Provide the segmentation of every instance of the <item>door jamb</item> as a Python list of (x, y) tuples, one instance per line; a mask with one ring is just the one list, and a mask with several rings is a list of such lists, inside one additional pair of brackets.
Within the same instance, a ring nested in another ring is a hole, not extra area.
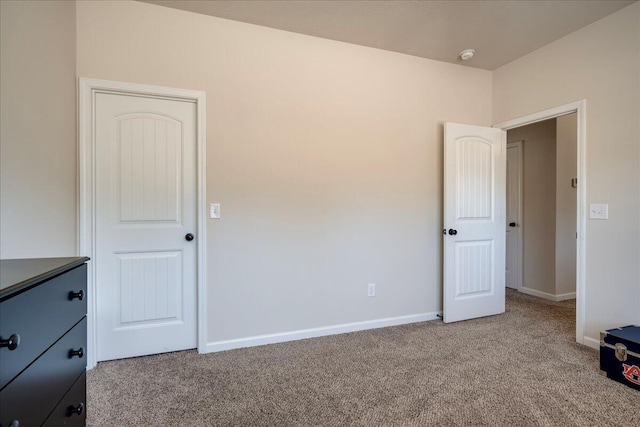
[(95, 171), (95, 101), (97, 93), (108, 93), (193, 102), (196, 106), (196, 235), (202, 237), (197, 239), (196, 271), (197, 329), (197, 348), (200, 353), (206, 352), (206, 327), (206, 233), (205, 209), (206, 183), (206, 92), (87, 78), (79, 77), (78, 120), (78, 206), (77, 211), (78, 225), (78, 255), (91, 257), (88, 266), (87, 289), (87, 369), (96, 367), (97, 321), (96, 280), (96, 270), (94, 266), (96, 262)]
[(519, 233), (517, 251), (518, 276), (517, 290), (520, 291), (523, 285), (524, 276), (523, 275), (523, 199), (524, 190), (523, 185), (523, 159), (524, 141), (521, 140), (507, 143), (507, 150), (510, 146), (515, 147), (519, 147), (518, 155), (519, 175), (518, 187), (519, 187), (518, 213), (517, 224), (517, 233)]
[(586, 197), (587, 179), (586, 156), (586, 101), (585, 99), (542, 111), (496, 124), (492, 127), (507, 130), (573, 113), (577, 113), (577, 174), (578, 178), (577, 205), (577, 235), (576, 244), (577, 248), (576, 263), (576, 343), (585, 344), (585, 316), (586, 306), (585, 302), (586, 284)]

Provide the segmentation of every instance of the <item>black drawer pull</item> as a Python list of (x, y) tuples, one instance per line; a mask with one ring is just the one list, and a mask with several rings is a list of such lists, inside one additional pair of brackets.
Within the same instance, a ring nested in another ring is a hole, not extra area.
[(1, 339), (0, 337), (0, 348), (7, 348), (11, 351), (16, 349), (19, 346), (20, 342), (20, 336), (17, 334), (13, 334), (7, 339)]
[(74, 356), (78, 356), (78, 358), (82, 358), (84, 355), (84, 348), (82, 347), (81, 346), (78, 350), (70, 349), (69, 353), (69, 357), (70, 359), (74, 357)]
[(69, 294), (69, 300), (73, 300), (76, 298), (81, 301), (83, 300), (84, 296), (84, 292), (81, 290), (77, 292), (70, 291)]
[(75, 414), (80, 415), (83, 413), (84, 409), (84, 405), (83, 403), (79, 403), (78, 406), (74, 407), (75, 406), (69, 406), (67, 409), (67, 416), (70, 417)]

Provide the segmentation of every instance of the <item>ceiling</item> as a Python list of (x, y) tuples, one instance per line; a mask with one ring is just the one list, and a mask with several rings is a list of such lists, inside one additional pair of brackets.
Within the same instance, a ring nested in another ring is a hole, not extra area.
[(238, 0), (233, 1), (189, 0), (141, 0), (149, 3), (314, 36), (377, 48), (453, 63), (463, 63), (457, 56), (462, 49), (476, 48), (476, 56), (463, 64), (491, 71), (622, 8), (635, 1), (600, 0), (474, 1), (332, 1), (260, 0), (256, 1)]

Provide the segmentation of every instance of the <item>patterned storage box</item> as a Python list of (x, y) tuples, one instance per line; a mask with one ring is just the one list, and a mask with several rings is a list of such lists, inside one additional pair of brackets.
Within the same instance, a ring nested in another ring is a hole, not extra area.
[(600, 344), (600, 368), (607, 377), (640, 391), (640, 326), (629, 325), (621, 328), (611, 329), (601, 333)]

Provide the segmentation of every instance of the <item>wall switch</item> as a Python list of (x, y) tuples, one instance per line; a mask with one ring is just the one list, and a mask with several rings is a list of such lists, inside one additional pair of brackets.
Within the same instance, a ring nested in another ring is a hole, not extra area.
[(375, 287), (377, 286), (373, 283), (369, 283), (371, 284), (368, 284), (368, 289), (367, 296), (370, 297), (375, 297), (376, 293), (374, 292), (376, 292)]
[(589, 207), (589, 218), (592, 219), (608, 219), (608, 204), (590, 204)]
[(220, 217), (220, 204), (218, 203), (211, 203), (210, 206), (210, 218), (213, 219), (219, 219)]

